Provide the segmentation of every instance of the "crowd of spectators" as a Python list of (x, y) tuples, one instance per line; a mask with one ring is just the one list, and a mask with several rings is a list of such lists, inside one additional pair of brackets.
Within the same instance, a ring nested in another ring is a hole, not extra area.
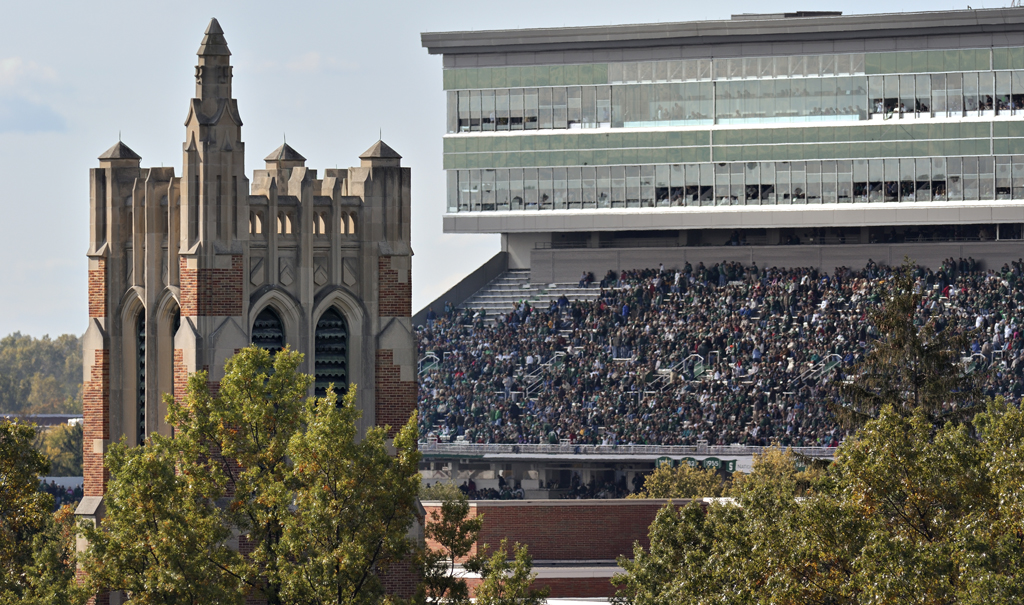
[(50, 494), (54, 497), (54, 511), (58, 510), (62, 505), (68, 504), (75, 506), (81, 501), (84, 495), (82, 486), (68, 487), (63, 487), (51, 479), (49, 483), (40, 480), (39, 491)]
[[(828, 403), (840, 401), (838, 387), (846, 371), (859, 362), (877, 333), (867, 319), (894, 271), (871, 261), (861, 270), (838, 268), (830, 275), (811, 268), (768, 268), (723, 261), (718, 264), (608, 272), (599, 283), (600, 295), (594, 301), (570, 301), (564, 296), (542, 309), (523, 301), (507, 315), (490, 318), (478, 312), (449, 308), (428, 327), (416, 328), (421, 357), (432, 352), (438, 361), (422, 366), (419, 400), (420, 431), (425, 438), (476, 443), (532, 443), (714, 445), (836, 446), (845, 435), (828, 410)], [(919, 325), (933, 318), (943, 329), (973, 330), (970, 355), (984, 356), (983, 392), (989, 396), (1004, 395), (1018, 401), (1024, 389), (1022, 351), (1024, 347), (1024, 260), (993, 270), (983, 270), (971, 259), (948, 259), (935, 270), (918, 266), (913, 274), (923, 299), (914, 320)]]

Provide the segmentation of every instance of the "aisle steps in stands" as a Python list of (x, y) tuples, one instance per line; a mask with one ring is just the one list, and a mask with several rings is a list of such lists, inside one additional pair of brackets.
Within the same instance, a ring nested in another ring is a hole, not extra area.
[(533, 307), (546, 308), (563, 294), (571, 301), (582, 300), (592, 301), (597, 299), (601, 289), (595, 284), (588, 288), (579, 288), (577, 283), (562, 283), (535, 285), (529, 282), (530, 273), (529, 269), (511, 269), (496, 278), (461, 305), (459, 309), (486, 310), (488, 321), (493, 321), (496, 315), (505, 314), (513, 310), (520, 301), (527, 300)]

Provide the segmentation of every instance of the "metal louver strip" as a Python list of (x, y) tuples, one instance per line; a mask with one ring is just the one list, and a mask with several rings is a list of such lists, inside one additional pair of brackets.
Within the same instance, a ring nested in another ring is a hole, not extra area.
[(333, 383), (335, 392), (341, 397), (348, 388), (347, 368), (348, 350), (347, 344), (348, 334), (347, 322), (337, 309), (331, 307), (320, 318), (317, 323), (315, 333), (315, 382), (314, 387), (316, 396), (321, 397), (325, 396), (329, 384)]

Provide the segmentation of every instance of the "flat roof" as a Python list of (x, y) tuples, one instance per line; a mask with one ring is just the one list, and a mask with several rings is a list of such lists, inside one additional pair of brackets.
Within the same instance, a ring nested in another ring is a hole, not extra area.
[(831, 16), (790, 16), (786, 14), (744, 15), (740, 19), (600, 26), (444, 32), (426, 32), (421, 34), (421, 42), (430, 54), (476, 54), (506, 52), (527, 52), (719, 44), (726, 43), (826, 40), (931, 35), (993, 33), (1024, 30), (1024, 9), (1016, 8), (959, 10)]

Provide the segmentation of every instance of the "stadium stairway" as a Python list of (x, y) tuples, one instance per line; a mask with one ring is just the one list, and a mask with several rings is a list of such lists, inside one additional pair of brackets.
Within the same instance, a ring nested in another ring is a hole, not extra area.
[(527, 300), (533, 307), (546, 308), (563, 294), (572, 302), (578, 300), (592, 301), (598, 298), (601, 289), (595, 283), (588, 288), (580, 288), (577, 283), (557, 283), (540, 285), (530, 284), (530, 269), (510, 269), (501, 274), (459, 306), (460, 309), (470, 309), (474, 311), (485, 309), (488, 321), (492, 321), (499, 314), (506, 314), (513, 310), (520, 301)]

